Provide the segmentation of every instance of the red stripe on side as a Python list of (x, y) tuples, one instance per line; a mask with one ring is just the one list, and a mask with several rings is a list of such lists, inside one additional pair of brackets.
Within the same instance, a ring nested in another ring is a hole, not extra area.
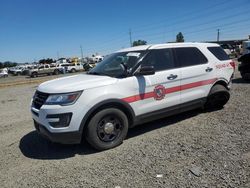
[(181, 86), (175, 86), (177, 87), (167, 88), (165, 90), (165, 94), (168, 94), (180, 91), (181, 90)]
[(124, 101), (130, 103), (135, 102), (141, 100), (147, 99), (149, 98), (153, 98), (154, 96), (154, 92), (147, 92), (149, 93), (145, 93), (137, 95), (132, 96), (125, 98), (121, 99)]
[(208, 79), (210, 80), (206, 80), (192, 83), (188, 84), (181, 85), (181, 90), (184, 90), (193, 88), (201, 86), (208, 85), (213, 83), (218, 79)]
[[(185, 84), (183, 85), (170, 88), (166, 88), (165, 90), (165, 94), (168, 94), (180, 91), (197, 87), (207, 85), (212, 84), (217, 80), (216, 78), (214, 79), (205, 80), (188, 84)], [(128, 97), (121, 99), (124, 101), (128, 103), (136, 102), (137, 101), (155, 97), (155, 93), (153, 92), (149, 92), (147, 93), (141, 94)]]

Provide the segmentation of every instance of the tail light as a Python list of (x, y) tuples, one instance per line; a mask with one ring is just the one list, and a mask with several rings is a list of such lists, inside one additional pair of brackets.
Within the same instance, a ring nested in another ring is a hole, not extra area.
[(231, 61), (230, 64), (233, 68), (235, 71), (236, 67), (236, 63), (233, 61)]

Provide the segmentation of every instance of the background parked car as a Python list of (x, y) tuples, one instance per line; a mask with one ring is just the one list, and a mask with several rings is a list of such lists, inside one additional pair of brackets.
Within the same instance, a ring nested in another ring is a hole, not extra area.
[(47, 65), (41, 65), (37, 68), (36, 68), (29, 70), (29, 76), (34, 78), (35, 77), (39, 76), (40, 75), (52, 75), (52, 74), (56, 75), (60, 73), (59, 69), (55, 66), (57, 65), (49, 65), (45, 64)]
[(7, 68), (3, 68), (5, 69), (0, 70), (0, 77), (5, 77), (3, 78), (8, 77), (8, 72)]
[(229, 57), (232, 56), (233, 49), (231, 45), (226, 44), (222, 44), (219, 46), (221, 46)]
[(75, 72), (84, 70), (83, 65), (80, 63), (68, 63), (60, 65), (65, 68), (66, 72), (69, 72), (74, 73)]
[[(238, 68), (239, 72), (240, 71), (242, 78), (246, 80), (250, 80), (250, 53), (242, 55), (240, 58), (238, 58), (239, 63), (240, 61), (241, 63)], [(248, 47), (247, 50), (250, 50), (250, 47)]]
[(22, 67), (17, 67), (19, 68), (13, 69), (12, 74), (16, 76), (21, 75), (23, 74), (24, 68)]

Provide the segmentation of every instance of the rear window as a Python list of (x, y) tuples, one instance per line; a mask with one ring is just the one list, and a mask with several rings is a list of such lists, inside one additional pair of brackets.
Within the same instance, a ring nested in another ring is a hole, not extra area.
[(222, 61), (225, 60), (229, 60), (229, 57), (224, 50), (220, 47), (208, 47), (208, 50), (218, 59)]
[(178, 60), (181, 67), (184, 67), (198, 65), (207, 63), (208, 61), (207, 59), (199, 49), (194, 47), (186, 47), (182, 48), (175, 48), (176, 55)]

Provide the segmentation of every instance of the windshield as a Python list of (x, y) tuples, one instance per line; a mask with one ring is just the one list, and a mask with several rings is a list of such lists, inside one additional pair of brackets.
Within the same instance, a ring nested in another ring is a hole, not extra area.
[(127, 73), (131, 71), (131, 70), (136, 64), (139, 59), (145, 52), (137, 51), (138, 52), (133, 51), (135, 52), (120, 52), (116, 53), (106, 56), (102, 62), (98, 63), (98, 65), (90, 71), (89, 70), (88, 74), (103, 75), (107, 75), (107, 76), (119, 78), (124, 77), (128, 74)]

